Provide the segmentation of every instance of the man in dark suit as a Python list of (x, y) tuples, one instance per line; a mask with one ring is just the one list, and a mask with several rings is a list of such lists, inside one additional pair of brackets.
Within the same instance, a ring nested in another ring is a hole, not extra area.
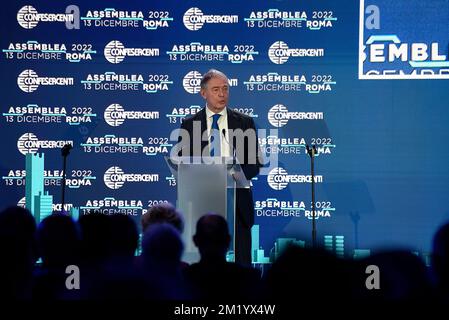
[[(212, 69), (205, 73), (201, 81), (201, 96), (206, 100), (206, 107), (191, 117), (183, 121), (181, 127), (189, 134), (188, 145), (180, 136), (181, 156), (224, 156), (237, 158), (247, 179), (250, 180), (258, 174), (261, 166), (260, 156), (256, 130), (253, 118), (228, 108), (229, 90), (228, 77), (220, 71)], [(239, 188), (236, 194), (236, 211), (235, 258), (236, 262), (245, 265), (251, 265), (251, 228), (254, 222), (254, 207), (251, 187), (247, 189)]]

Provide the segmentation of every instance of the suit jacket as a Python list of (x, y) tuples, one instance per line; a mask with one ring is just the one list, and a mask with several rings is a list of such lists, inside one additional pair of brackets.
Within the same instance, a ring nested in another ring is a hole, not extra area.
[[(251, 187), (250, 189), (237, 189), (236, 196), (236, 204), (237, 210), (236, 214), (245, 227), (250, 228), (254, 223), (254, 206)], [(201, 156), (201, 154), (196, 154), (208, 147), (208, 141), (202, 141), (200, 136), (195, 138), (201, 140), (201, 150), (195, 150), (193, 144), (193, 124), (195, 121), (199, 121), (201, 125), (201, 136), (207, 129), (207, 124), (205, 107), (203, 109), (194, 115), (186, 119), (182, 122), (181, 129), (187, 130), (190, 135), (190, 147), (186, 155), (183, 148), (180, 155), (185, 156)], [(251, 157), (248, 152), (249, 148), (247, 138), (244, 141), (244, 152), (236, 152), (238, 160), (247, 179), (249, 180), (256, 176), (259, 172), (259, 168), (262, 166), (259, 160), (260, 151), (257, 139), (256, 140), (256, 162), (254, 161), (254, 157)], [(248, 129), (256, 130), (254, 122), (252, 118), (234, 110), (227, 108), (227, 112), (228, 130), (242, 129), (244, 131)], [(236, 140), (232, 138), (232, 148), (236, 149)], [(251, 158), (251, 162), (250, 164), (249, 158)]]

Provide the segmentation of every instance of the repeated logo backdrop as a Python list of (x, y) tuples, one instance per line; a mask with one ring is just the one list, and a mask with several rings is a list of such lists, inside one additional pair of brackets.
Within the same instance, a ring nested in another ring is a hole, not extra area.
[[(316, 144), (319, 154), (316, 158), (316, 199), (318, 236), (321, 242), (325, 235), (344, 235), (346, 255), (356, 248), (369, 249), (399, 245), (423, 252), (429, 251), (432, 236), (437, 226), (449, 218), (445, 205), (449, 192), (448, 147), (444, 142), (449, 133), (448, 89), (446, 80), (366, 80), (362, 75), (365, 58), (359, 49), (375, 42), (395, 40), (383, 34), (382, 25), (385, 18), (388, 34), (413, 34), (414, 28), (437, 30), (442, 24), (447, 31), (447, 8), (440, 9), (439, 19), (431, 20), (433, 9), (423, 10), (417, 1), (287, 1), (227, 1), (226, 5), (207, 1), (110, 1), (106, 4), (93, 1), (68, 2), (20, 1), (4, 4), (1, 14), (1, 135), (2, 139), (1, 174), (1, 207), (24, 202), (25, 154), (45, 152), (45, 189), (54, 196), (54, 210), (61, 211), (62, 158), (60, 149), (66, 142), (75, 145), (68, 159), (66, 209), (79, 206), (82, 215), (98, 209), (107, 214), (126, 213), (137, 219), (153, 204), (176, 200), (176, 183), (164, 161), (175, 142), (169, 137), (185, 117), (197, 113), (205, 104), (198, 91), (201, 75), (212, 67), (228, 74), (230, 87), (230, 107), (250, 115), (266, 133), (258, 138), (265, 156), (276, 154), (279, 162), (267, 173), (254, 180), (256, 222), (260, 227), (260, 246), (268, 251), (278, 237), (288, 237), (310, 241), (311, 218), (310, 159), (306, 153), (306, 145)], [(440, 70), (448, 51), (447, 40), (438, 48), (429, 34), (427, 38), (413, 39), (417, 42), (428, 42)], [(395, 25), (392, 20), (401, 10), (422, 17), (418, 26), (407, 20)], [(368, 6), (379, 8), (379, 29), (366, 28), (365, 21), (373, 11)], [(394, 54), (398, 59), (405, 49), (401, 47)], [(365, 66), (378, 67), (372, 58)], [(370, 51), (379, 61), (380, 51)], [(404, 8), (391, 3), (403, 2)]]

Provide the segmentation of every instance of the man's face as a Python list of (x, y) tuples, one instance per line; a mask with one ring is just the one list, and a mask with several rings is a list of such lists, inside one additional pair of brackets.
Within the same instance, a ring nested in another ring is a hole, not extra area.
[(229, 93), (229, 87), (227, 79), (222, 77), (213, 77), (207, 82), (206, 87), (200, 91), (202, 97), (206, 100), (208, 108), (215, 113), (222, 111), (226, 107), (228, 103)]

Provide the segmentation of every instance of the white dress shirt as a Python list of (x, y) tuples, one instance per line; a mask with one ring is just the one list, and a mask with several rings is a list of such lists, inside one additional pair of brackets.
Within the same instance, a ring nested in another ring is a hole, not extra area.
[[(221, 156), (228, 157), (232, 156), (230, 151), (231, 149), (228, 143), (229, 139), (228, 125), (227, 116), (227, 108), (224, 108), (221, 112), (217, 113), (222, 115), (221, 116), (218, 120), (218, 125), (220, 132), (221, 152)], [(208, 133), (209, 141), (210, 144), (211, 130), (213, 120), (213, 116), (215, 113), (210, 110), (206, 107), (207, 132)], [(226, 138), (225, 140), (222, 132), (224, 128), (226, 131)]]

